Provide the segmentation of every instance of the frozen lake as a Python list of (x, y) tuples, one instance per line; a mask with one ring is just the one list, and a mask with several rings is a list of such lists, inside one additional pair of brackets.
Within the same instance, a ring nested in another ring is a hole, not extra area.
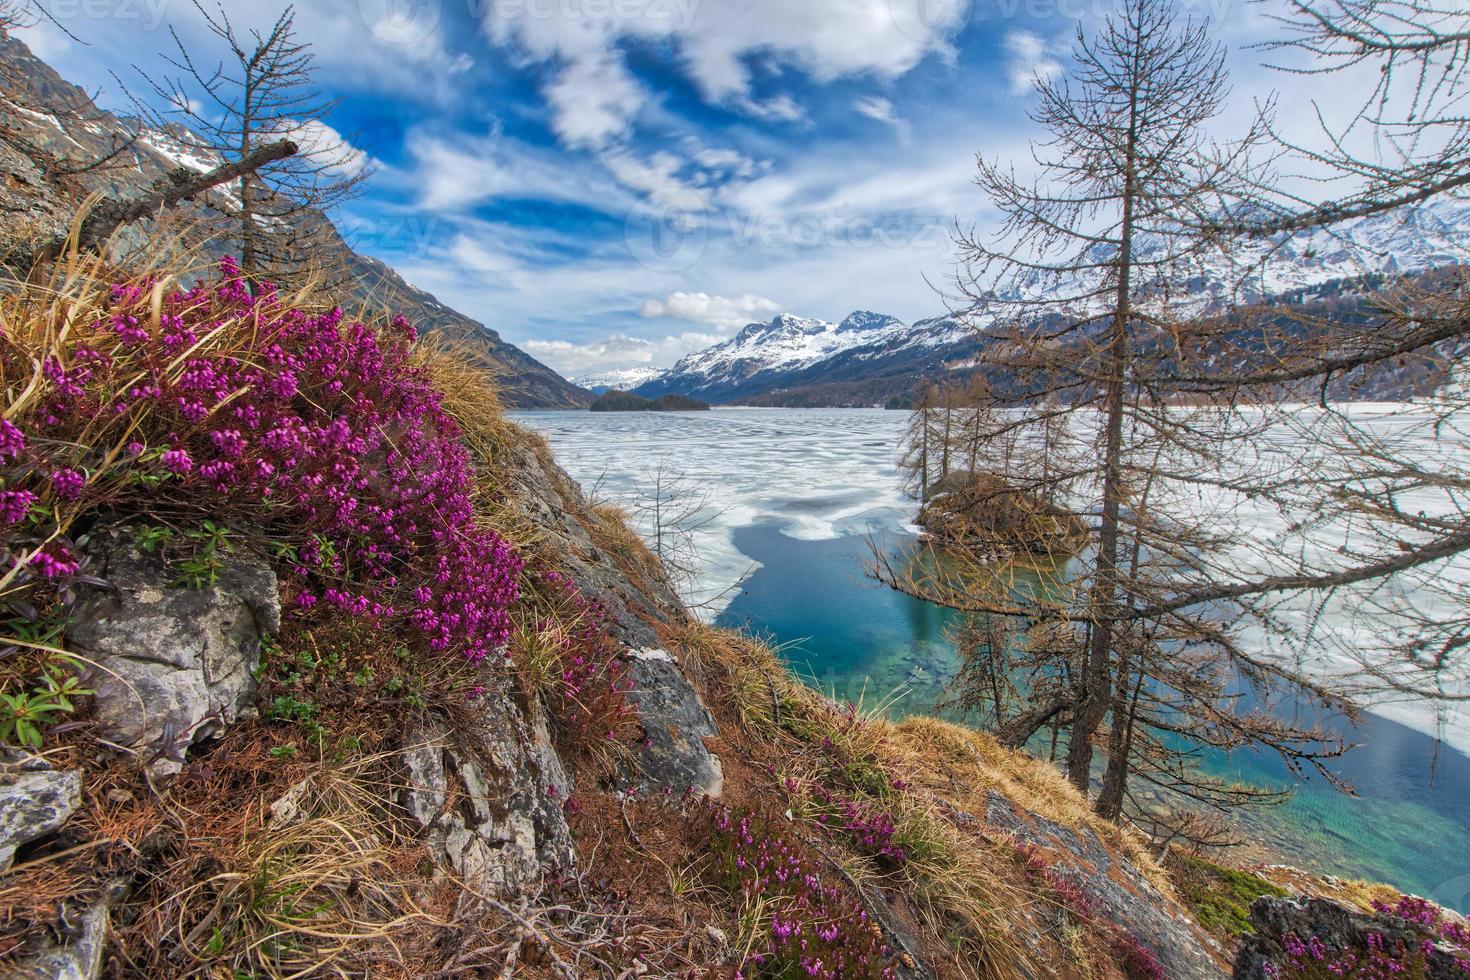
[[(559, 462), (580, 482), (606, 499), (629, 503), (646, 494), (658, 465), (708, 493), (713, 520), (698, 540), (703, 561), (690, 593), (705, 618), (754, 629), (792, 646), (786, 656), (811, 682), (840, 697), (880, 700), (897, 688), (905, 692), (892, 710), (926, 710), (954, 667), (954, 651), (943, 635), (946, 611), (877, 586), (863, 576), (862, 558), (870, 535), (878, 532), (902, 548), (916, 504), (901, 492), (895, 458), (907, 414), (877, 410), (730, 410), (701, 413), (517, 413), (518, 420), (546, 435)], [(1460, 907), (1470, 904), (1470, 877), (1457, 847), (1470, 831), (1470, 758), (1448, 748), (1434, 756), (1436, 730), (1451, 746), (1470, 747), (1470, 733), (1458, 722), (1441, 729), (1433, 713), (1413, 704), (1385, 704), (1349, 740), (1365, 742), (1342, 766), (1361, 798), (1346, 798), (1318, 782), (1306, 784), (1286, 806), (1251, 820), (1245, 831), (1271, 848), (1333, 873), (1379, 878)], [(1243, 565), (1258, 559), (1284, 530), (1278, 516), (1251, 501), (1210, 502), (1240, 527)], [(1210, 769), (1279, 786), (1287, 781), (1278, 763), (1253, 752), (1210, 759)], [(1344, 614), (1321, 623), (1335, 644), (1348, 644), (1372, 622)], [(1415, 419), (1367, 407), (1388, 433), (1418, 440)], [(1287, 433), (1263, 451), (1280, 455), (1295, 452)], [(1339, 541), (1313, 543), (1328, 557)], [(1319, 667), (1325, 672), (1335, 665), (1329, 653)]]

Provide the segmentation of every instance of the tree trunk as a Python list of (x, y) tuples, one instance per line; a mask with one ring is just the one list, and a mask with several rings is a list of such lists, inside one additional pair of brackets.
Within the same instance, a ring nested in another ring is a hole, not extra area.
[(1122, 442), (1131, 294), (1131, 248), (1134, 214), (1138, 81), (1135, 74), (1130, 95), (1132, 106), (1127, 142), (1117, 289), (1106, 367), (1104, 477), (1101, 520), (1094, 581), (1090, 601), (1092, 617), (1090, 642), (1084, 668), (1082, 700), (1075, 713), (1068, 749), (1068, 779), (1085, 795), (1089, 791), (1094, 736), (1109, 708), (1112, 685), (1111, 665), (1112, 627), (1118, 616), (1118, 555), (1120, 507), (1122, 488)]

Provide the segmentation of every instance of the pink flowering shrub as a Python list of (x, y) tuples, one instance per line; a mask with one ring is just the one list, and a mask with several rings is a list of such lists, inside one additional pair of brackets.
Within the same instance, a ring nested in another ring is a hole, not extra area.
[(1027, 880), (1048, 894), (1067, 914), (1105, 939), (1109, 954), (1129, 980), (1166, 980), (1166, 973), (1156, 954), (1130, 932), (1104, 919), (1102, 910), (1095, 899), (1053, 868), (1037, 847), (1022, 843), (1017, 848)]
[[(7, 582), (19, 585), (76, 574), (77, 550), (67, 539), (73, 524), (100, 515), (143, 511), (219, 521), (273, 544), (276, 556), (295, 580), (295, 602), (304, 609), (319, 603), (380, 623), (403, 625), (433, 651), (456, 651), (476, 663), (502, 648), (509, 632), (508, 609), (517, 597), (521, 560), (504, 540), (477, 525), (471, 502), (474, 473), (456, 421), (445, 411), (427, 370), (413, 362), (414, 329), (401, 317), (379, 330), (347, 319), (340, 309), (314, 313), (291, 305), (266, 286), (253, 296), (228, 258), (217, 281), (182, 291), (147, 282), (118, 284), (102, 295), (78, 296), (48, 309), (24, 334), (0, 336), (0, 367), (15, 392), (33, 382), (0, 425), (0, 532), (7, 550)], [(64, 341), (46, 315), (69, 321)]]
[(859, 850), (891, 866), (900, 867), (907, 861), (907, 855), (896, 839), (897, 829), (890, 812), (870, 802), (850, 798), (818, 784), (805, 784), (788, 778), (782, 783), (789, 794), (807, 796), (817, 809), (813, 819), (822, 828), (843, 837)]
[(637, 711), (626, 697), (634, 685), (619, 646), (607, 632), (604, 612), (598, 603), (584, 596), (571, 578), (555, 570), (540, 574), (537, 592), (545, 599), (546, 613), (537, 623), (533, 639), (540, 657), (549, 659), (550, 682), (544, 690), (552, 713), (557, 719), (563, 744), (575, 749), (594, 750), (627, 744), (639, 730)]
[(1373, 909), (1380, 917), (1397, 920), (1417, 933), (1417, 937), (1406, 938), (1401, 935), (1390, 938), (1382, 932), (1368, 931), (1364, 947), (1343, 949), (1330, 946), (1317, 936), (1288, 935), (1283, 945), (1286, 958), (1284, 965), (1266, 964), (1265, 971), (1270, 976), (1284, 980), (1396, 980), (1426, 976), (1430, 956), (1449, 953), (1462, 973), (1470, 979), (1470, 931), (1462, 922), (1450, 920), (1439, 907), (1421, 898), (1401, 896), (1393, 905), (1375, 900)]
[(751, 955), (736, 974), (739, 978), (828, 978), (834, 980), (887, 980), (895, 976), (891, 953), (882, 938), (882, 932), (858, 901), (823, 879), (818, 861), (797, 843), (756, 815), (707, 800), (701, 804), (711, 826), (708, 850), (715, 872), (724, 886), (749, 900), (770, 902), (770, 938), (761, 952)]

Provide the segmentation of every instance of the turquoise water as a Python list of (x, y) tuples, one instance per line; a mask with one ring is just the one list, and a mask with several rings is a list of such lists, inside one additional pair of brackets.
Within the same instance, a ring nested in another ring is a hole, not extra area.
[[(717, 622), (745, 628), (785, 645), (784, 657), (809, 682), (840, 699), (856, 701), (899, 715), (929, 710), (956, 665), (956, 655), (943, 633), (952, 613), (873, 583), (863, 573), (869, 538), (851, 534), (828, 540), (798, 540), (783, 533), (780, 521), (769, 520), (733, 530), (734, 546), (762, 566), (746, 579)], [(1370, 717), (1354, 729), (1341, 719), (1324, 719), (1363, 745), (1349, 753), (1337, 768), (1359, 795), (1347, 796), (1317, 778), (1298, 785), (1289, 803), (1253, 812), (1240, 826), (1241, 834), (1264, 849), (1324, 873), (1382, 881), (1462, 910), (1470, 909), (1470, 758), (1446, 748), (1436, 749), (1432, 739), (1396, 722)], [(1213, 753), (1205, 764), (1210, 772), (1261, 785), (1282, 786), (1293, 782), (1277, 759), (1253, 752)]]

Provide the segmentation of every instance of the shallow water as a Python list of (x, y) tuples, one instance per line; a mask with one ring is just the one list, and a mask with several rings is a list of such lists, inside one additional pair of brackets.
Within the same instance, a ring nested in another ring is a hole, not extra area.
[[(894, 449), (905, 421), (902, 413), (841, 410), (735, 410), (684, 414), (521, 413), (520, 420), (548, 436), (557, 458), (579, 482), (612, 499), (632, 499), (660, 460), (708, 492), (717, 515), (698, 544), (706, 563), (692, 591), (722, 625), (745, 626), (785, 646), (784, 657), (811, 683), (834, 695), (900, 714), (930, 710), (955, 666), (956, 654), (943, 635), (948, 612), (880, 586), (865, 577), (863, 563), (871, 538), (902, 548), (914, 504), (899, 492)], [(1327, 873), (1382, 880), (1462, 909), (1470, 908), (1470, 760), (1411, 727), (1371, 715), (1350, 737), (1365, 746), (1350, 753), (1339, 768), (1360, 796), (1347, 797), (1318, 780), (1306, 782), (1284, 806), (1252, 814), (1243, 831), (1256, 843)], [(1243, 752), (1209, 757), (1207, 769), (1252, 782), (1283, 786), (1288, 776), (1276, 759)]]

